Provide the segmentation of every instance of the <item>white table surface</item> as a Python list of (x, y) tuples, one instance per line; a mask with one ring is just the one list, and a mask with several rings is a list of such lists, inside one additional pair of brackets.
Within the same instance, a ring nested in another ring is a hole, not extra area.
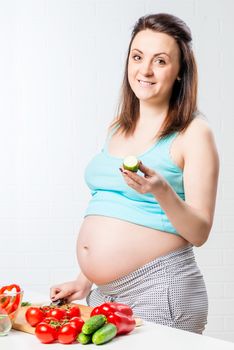
[[(172, 350), (203, 350), (207, 349), (214, 350), (234, 350), (234, 343), (221, 340), (202, 335), (198, 335), (193, 333), (180, 330), (169, 327), (147, 322), (144, 321), (142, 326), (135, 328), (135, 330), (128, 335), (118, 336), (111, 341), (101, 346), (104, 349), (111, 350), (113, 349), (120, 350), (145, 350), (157, 349)], [(45, 344), (40, 343), (36, 336), (18, 331), (12, 329), (7, 336), (0, 337), (0, 350), (39, 350), (46, 349), (50, 350), (65, 349), (69, 350), (83, 348), (89, 350), (97, 350), (98, 346), (93, 344), (83, 345), (76, 343), (65, 345), (59, 343)], [(50, 303), (48, 296), (37, 294), (33, 292), (23, 294), (24, 296), (23, 301)], [(85, 304), (85, 301), (79, 301), (80, 304)]]

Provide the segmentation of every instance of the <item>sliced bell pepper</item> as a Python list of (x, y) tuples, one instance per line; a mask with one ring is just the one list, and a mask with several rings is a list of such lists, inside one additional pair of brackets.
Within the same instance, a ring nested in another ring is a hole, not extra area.
[[(7, 313), (10, 314), (15, 311), (16, 311), (19, 305), (21, 297), (19, 291), (20, 293), (21, 289), (18, 285), (14, 284), (10, 284), (12, 285), (3, 286), (0, 290), (0, 295), (5, 294), (7, 295), (3, 297), (2, 296), (0, 301), (1, 303), (0, 305), (2, 309), (3, 307)], [(17, 294), (15, 296), (9, 295), (6, 291), (10, 293), (11, 292), (16, 292)], [(3, 299), (3, 302), (1, 302), (2, 301)]]
[(9, 285), (1, 287), (0, 292), (0, 294), (4, 294), (6, 290), (9, 292), (10, 292), (14, 289), (17, 291), (15, 292), (20, 292), (21, 290), (21, 289), (18, 285), (14, 284), (10, 284), (12, 285)]
[(0, 307), (3, 308), (4, 308), (9, 304), (11, 297), (10, 297), (6, 295), (2, 296), (0, 292), (1, 297), (0, 295)]

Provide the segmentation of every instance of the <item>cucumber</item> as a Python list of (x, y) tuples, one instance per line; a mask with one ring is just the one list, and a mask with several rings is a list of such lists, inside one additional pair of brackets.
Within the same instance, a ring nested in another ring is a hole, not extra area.
[(114, 324), (110, 323), (107, 323), (96, 331), (92, 336), (92, 342), (97, 345), (100, 345), (105, 343), (111, 340), (116, 336), (117, 332), (117, 328)]
[(80, 343), (84, 345), (90, 343), (91, 343), (92, 339), (92, 335), (91, 334), (89, 335), (83, 334), (85, 333), (80, 333), (77, 338), (77, 341)]
[(123, 168), (130, 171), (137, 172), (139, 167), (139, 163), (138, 159), (134, 156), (128, 156), (124, 158), (123, 163)]
[(93, 333), (105, 324), (107, 319), (105, 315), (99, 314), (101, 315), (97, 315), (93, 316), (87, 320), (84, 324), (82, 328), (82, 332), (87, 335), (89, 335)]

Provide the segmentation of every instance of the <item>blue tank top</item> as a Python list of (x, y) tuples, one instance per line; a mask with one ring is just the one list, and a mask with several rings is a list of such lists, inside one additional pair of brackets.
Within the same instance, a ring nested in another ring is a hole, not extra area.
[[(122, 166), (123, 158), (113, 156), (109, 154), (108, 147), (109, 141), (115, 130), (114, 128), (107, 137), (104, 146), (99, 153), (94, 156), (88, 164), (85, 170), (85, 180), (91, 191), (92, 198), (90, 200), (84, 216), (91, 215), (101, 215), (116, 218), (147, 227), (175, 234), (179, 234), (171, 223), (155, 198), (151, 193), (141, 194), (136, 191), (126, 184), (119, 169)], [(154, 170), (164, 177), (181, 199), (185, 200), (183, 182), (183, 172), (172, 160), (170, 154), (170, 147), (172, 142), (178, 133), (176, 132), (159, 140), (145, 152), (136, 157), (146, 166)], [(143, 175), (139, 170), (138, 175)]]

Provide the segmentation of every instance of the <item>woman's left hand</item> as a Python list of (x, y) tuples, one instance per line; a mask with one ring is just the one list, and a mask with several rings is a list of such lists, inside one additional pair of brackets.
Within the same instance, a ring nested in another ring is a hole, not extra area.
[(142, 194), (150, 193), (156, 196), (157, 196), (157, 193), (161, 192), (165, 187), (166, 183), (165, 179), (163, 177), (153, 170), (147, 167), (140, 161), (139, 168), (139, 169), (144, 175), (145, 176), (141, 176), (134, 172), (126, 170), (122, 168), (119, 168), (122, 173), (123, 176), (126, 183), (131, 187), (138, 192)]

